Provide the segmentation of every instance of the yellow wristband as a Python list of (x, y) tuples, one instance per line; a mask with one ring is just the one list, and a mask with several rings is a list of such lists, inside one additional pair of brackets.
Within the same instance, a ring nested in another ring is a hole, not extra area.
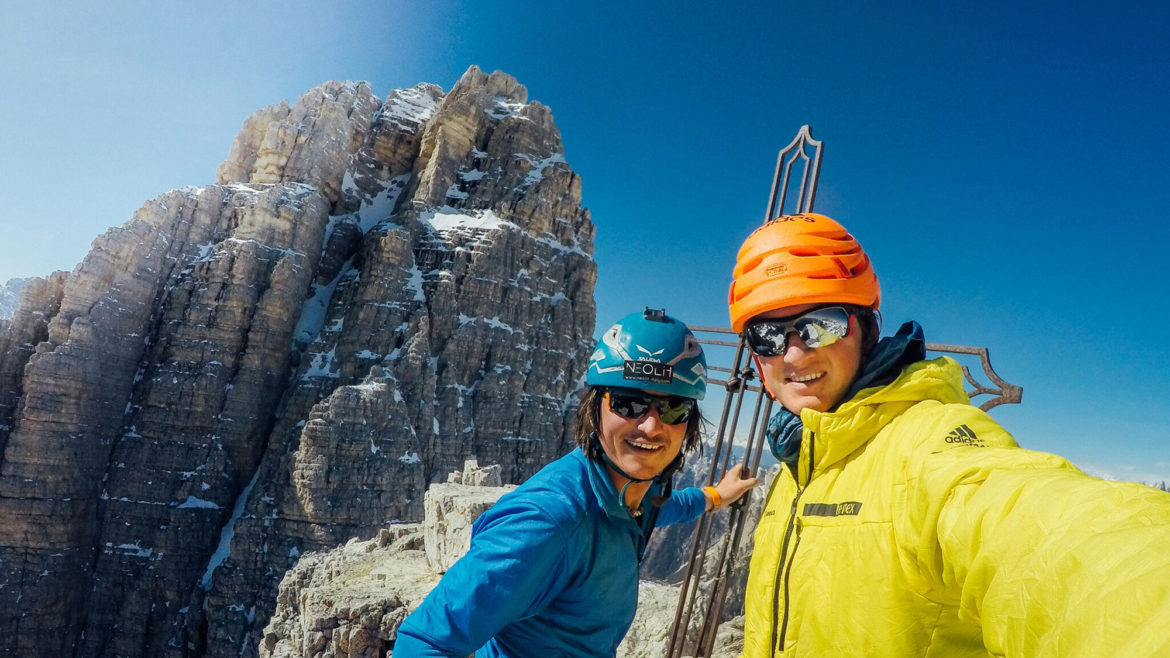
[(702, 490), (710, 496), (713, 504), (713, 509), (721, 507), (721, 496), (715, 487), (711, 486), (705, 486)]

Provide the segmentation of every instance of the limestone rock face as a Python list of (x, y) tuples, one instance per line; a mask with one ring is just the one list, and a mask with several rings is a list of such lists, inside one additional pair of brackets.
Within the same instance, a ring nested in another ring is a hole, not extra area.
[(394, 644), (398, 627), (439, 581), (443, 572), (469, 549), (470, 527), (477, 517), (515, 486), (499, 484), (499, 465), (480, 468), (475, 460), (466, 460), (463, 470), (449, 473), (447, 483), (434, 483), (426, 492), (424, 517), (421, 524), (396, 524), (380, 531), (377, 537), (365, 542), (351, 541), (341, 548), (306, 554), (283, 578), (276, 599), (276, 608), (264, 632), (260, 655), (276, 658), (297, 656), (382, 658)]
[[(635, 618), (626, 636), (617, 651), (617, 658), (660, 658), (667, 655), (670, 643), (670, 635), (679, 596), (679, 586), (644, 579), (639, 585), (639, 601)], [(711, 652), (712, 658), (738, 658), (743, 652), (742, 616), (720, 625)]]
[(0, 320), (9, 320), (18, 308), (21, 291), (30, 279), (26, 278), (15, 278), (8, 281), (0, 287)]
[(272, 184), (286, 182), (297, 182), (314, 186), (331, 205), (339, 199), (344, 175), (348, 169), (352, 155), (373, 135), (374, 118), (381, 104), (367, 83), (328, 82), (308, 92), (291, 108), (285, 102), (253, 114), (233, 144), (228, 158), (217, 170), (218, 183)]
[(59, 310), (66, 273), (57, 272), (46, 278), (34, 278), (26, 280), (19, 286), (23, 294), (25, 307), (16, 309), (9, 319), (0, 321), (0, 452), (4, 447), (11, 431), (16, 408), (21, 398), (23, 371), (38, 345), (46, 341), (48, 334), (48, 322)]
[(492, 506), (501, 496), (513, 487), (499, 487), (499, 467), (495, 466), (485, 472), (479, 470), (474, 460), (468, 460), (463, 472), (450, 474), (447, 483), (434, 483), (427, 489), (424, 499), (424, 518), (423, 522), (424, 544), (428, 567), (433, 571), (440, 574), (445, 573), (470, 547), (472, 525), (477, 517)]
[(260, 655), (276, 658), (383, 658), (396, 639), (398, 627), (410, 612), (417, 607), (441, 577), (428, 570), (422, 548), (422, 532), (419, 524), (400, 524), (380, 531), (376, 538), (363, 542), (353, 541), (332, 551), (308, 554), (284, 576), (276, 602), (275, 610), (264, 632)]
[(594, 329), (592, 226), (548, 109), (531, 102), (514, 78), (471, 68), (448, 94), (427, 83), (377, 99), (367, 84), (328, 82), (289, 104), (262, 109), (247, 120), (218, 173), (218, 185), (171, 191), (144, 205), (129, 222), (102, 235), (74, 271), (27, 282), (20, 308), (0, 328), (0, 607), (22, 612), (0, 616), (0, 653), (7, 655), (149, 656), (256, 655), (283, 576), (304, 554), (378, 536), (380, 529), (423, 519), (423, 491), (472, 457), (498, 465), (501, 482), (518, 482), (569, 449), (568, 428)]
[[(18, 654), (33, 646), (53, 655), (66, 655), (78, 645), (80, 629), (93, 628), (85, 639), (124, 655), (142, 643), (141, 630), (123, 646), (120, 628), (145, 628), (166, 614), (157, 607), (183, 586), (181, 567), (206, 562), (207, 537), (214, 537), (261, 454), (253, 436), (270, 422), (287, 370), (292, 328), (288, 318), (301, 305), (320, 247), (310, 236), (324, 229), (327, 205), (310, 187), (282, 185), (259, 190), (239, 186), (177, 190), (145, 205), (130, 222), (96, 239), (92, 251), (56, 291), (51, 278), (42, 304), (52, 315), (23, 304), (12, 328), (43, 335), (7, 395), (18, 397), (0, 468), (0, 521), (4, 528), (0, 549), (0, 597), (24, 613), (5, 637)], [(5, 352), (3, 371), (20, 364), (29, 341), (16, 337)]]

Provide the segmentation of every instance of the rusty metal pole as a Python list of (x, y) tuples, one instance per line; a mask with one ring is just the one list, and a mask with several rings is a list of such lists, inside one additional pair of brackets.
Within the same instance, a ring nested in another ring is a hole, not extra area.
[[(732, 564), (742, 536), (748, 496), (745, 496), (729, 514), (727, 531), (712, 570), (714, 577), (705, 587), (707, 594), (705, 605), (700, 605), (700, 589), (704, 588), (703, 577), (713, 526), (709, 519), (703, 517), (694, 536), (674, 620), (667, 656), (673, 658), (689, 655), (698, 657), (709, 655), (721, 617)], [(737, 342), (699, 339), (710, 344), (736, 347), (730, 376), (726, 383), (728, 395), (724, 404), (706, 483), (711, 486), (729, 467), (735, 445), (735, 433), (745, 392), (751, 389), (759, 395), (752, 413), (749, 435), (743, 454), (743, 472), (745, 477), (753, 475), (759, 465), (771, 401), (761, 387), (748, 387), (747, 381), (757, 376), (743, 341), (741, 337)], [(764, 219), (765, 223), (783, 211), (788, 195), (793, 166), (799, 161), (803, 164), (795, 212), (810, 212), (814, 203), (823, 146), (821, 142), (813, 139), (809, 125), (804, 125), (789, 145), (780, 150)], [(696, 647), (689, 647), (687, 638), (692, 614), (703, 620)], [(729, 330), (706, 327), (691, 327), (697, 334), (704, 332), (733, 333)], [(697, 604), (705, 609), (696, 611)]]
[[(694, 537), (672, 629), (667, 656), (676, 657), (683, 655), (689, 623), (695, 605), (712, 527), (710, 516), (704, 515)], [(700, 341), (709, 344), (729, 346), (737, 345), (732, 369), (726, 371), (731, 375), (725, 382), (709, 381), (725, 384), (728, 395), (725, 399), (712, 456), (712, 466), (707, 476), (706, 485), (714, 484), (720, 463), (727, 460), (719, 458), (724, 451), (725, 437), (734, 435), (744, 388), (752, 373), (744, 371), (741, 365), (744, 360), (745, 350), (741, 340), (738, 344), (723, 341), (711, 340)], [(712, 328), (691, 327), (699, 335)], [(733, 441), (728, 441), (726, 453), (730, 455)], [(727, 370), (712, 366), (712, 370)]]

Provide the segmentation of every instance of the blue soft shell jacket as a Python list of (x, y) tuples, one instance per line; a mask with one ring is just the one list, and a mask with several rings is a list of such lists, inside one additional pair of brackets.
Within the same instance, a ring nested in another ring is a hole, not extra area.
[[(625, 508), (604, 466), (576, 450), (545, 467), (513, 492), (505, 495), (475, 522), (469, 552), (453, 566), (415, 612), (401, 624), (393, 650), (395, 658), (422, 656), (535, 657), (613, 656), (634, 618), (638, 593), (638, 564), (648, 532), (655, 526), (695, 520), (706, 510), (704, 493), (695, 488), (677, 489), (660, 509), (644, 504), (644, 515), (636, 521)], [(658, 484), (653, 485), (645, 500), (658, 493)]]

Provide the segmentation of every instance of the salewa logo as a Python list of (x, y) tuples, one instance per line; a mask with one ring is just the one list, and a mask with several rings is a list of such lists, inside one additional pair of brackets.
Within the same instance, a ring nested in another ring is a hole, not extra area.
[(985, 446), (984, 441), (977, 436), (965, 423), (952, 430), (945, 438), (945, 443), (970, 445), (982, 447)]

